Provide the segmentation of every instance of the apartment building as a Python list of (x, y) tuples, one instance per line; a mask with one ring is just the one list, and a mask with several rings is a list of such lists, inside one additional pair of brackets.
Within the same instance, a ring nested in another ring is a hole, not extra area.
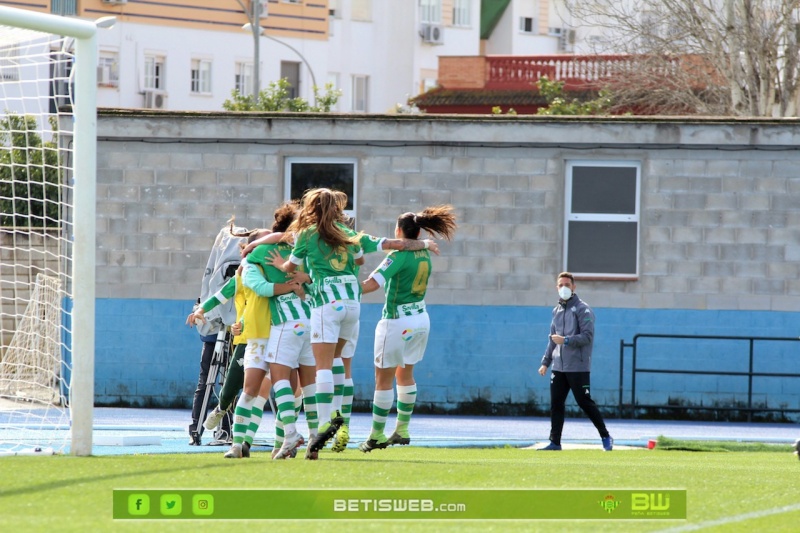
[[(261, 89), (281, 78), (289, 78), (294, 95), (313, 101), (313, 86), (329, 83), (342, 92), (336, 111), (383, 113), (436, 84), (439, 55), (474, 55), (479, 52), (480, 0), (417, 0), (413, 1), (357, 0), (174, 0), (159, 3), (146, 0), (21, 0), (11, 2), (0, 1), (1, 5), (88, 19), (116, 16), (116, 25), (99, 33), (98, 107), (186, 110), (220, 110), (234, 88), (245, 94), (253, 92), (255, 47), (259, 54), (258, 76)], [(252, 20), (264, 31), (260, 38), (242, 27)]]
[[(575, 31), (562, 21), (561, 0), (182, 0), (155, 2), (148, 0), (0, 0), (0, 5), (87, 19), (116, 16), (115, 25), (98, 33), (99, 51), (97, 103), (99, 107), (218, 111), (234, 89), (248, 94), (254, 91), (255, 74), (254, 59), (258, 54), (258, 84), (261, 89), (281, 78), (289, 79), (293, 95), (313, 101), (313, 86), (331, 85), (342, 93), (335, 110), (341, 112), (383, 113), (438, 85), (440, 56), (477, 56), (489, 54), (536, 54), (569, 53), (574, 49)], [(242, 26), (252, 22), (264, 31), (261, 36)]]

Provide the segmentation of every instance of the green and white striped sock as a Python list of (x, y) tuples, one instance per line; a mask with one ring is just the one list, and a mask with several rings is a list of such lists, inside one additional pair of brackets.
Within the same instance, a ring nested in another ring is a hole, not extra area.
[(280, 448), (284, 440), (285, 435), (283, 423), (281, 419), (280, 412), (278, 412), (276, 416), (275, 427), (275, 431), (274, 448)]
[(303, 398), (302, 393), (299, 395), (295, 395), (294, 397), (294, 401), (295, 419), (299, 419), (300, 412), (302, 411), (303, 402)]
[(239, 398), (234, 413), (234, 421), (232, 431), (234, 444), (243, 444), (250, 424), (250, 420), (252, 412), (252, 408), (256, 398), (243, 393)]
[(344, 424), (349, 426), (351, 416), (354, 393), (354, 383), (352, 378), (345, 378), (344, 383), (342, 406), (341, 412), (344, 419)]
[(321, 425), (329, 422), (332, 410), (333, 392), (334, 388), (332, 374), (331, 370), (322, 369), (317, 371), (316, 376), (316, 398), (318, 417)]
[(408, 428), (411, 416), (413, 412), (418, 387), (414, 384), (407, 386), (403, 386), (397, 385), (397, 422), (395, 431), (401, 436), (408, 438), (409, 434)]
[(296, 420), (294, 404), (294, 393), (288, 380), (280, 380), (273, 385), (273, 389), (275, 394), (276, 408), (283, 424), (284, 434), (289, 433), (293, 433), (296, 431), (295, 424)]
[(244, 441), (252, 445), (253, 440), (256, 433), (260, 426), (261, 421), (263, 417), (263, 409), (267, 399), (263, 397), (257, 396), (252, 407), (250, 420)]
[(332, 411), (342, 411), (345, 376), (345, 370), (342, 358), (334, 358), (333, 362), (332, 371), (334, 390), (334, 394), (332, 404)]
[(370, 439), (376, 439), (385, 434), (385, 430), (386, 422), (394, 400), (394, 390), (390, 389), (388, 390), (376, 390), (374, 394), (372, 412), (372, 429), (370, 435)]
[(303, 398), (305, 414), (310, 436), (315, 436), (318, 432), (319, 420), (317, 415), (316, 390), (316, 384), (313, 383), (304, 387), (303, 388)]

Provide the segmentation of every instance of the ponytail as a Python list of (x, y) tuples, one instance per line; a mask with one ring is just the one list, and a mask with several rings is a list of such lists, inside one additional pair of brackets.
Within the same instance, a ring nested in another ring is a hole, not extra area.
[(419, 213), (405, 213), (398, 217), (397, 225), (401, 230), (406, 238), (415, 239), (419, 237), (420, 230), (424, 229), (432, 235), (443, 238), (447, 240), (452, 240), (457, 227), (455, 214), (451, 205), (438, 205), (440, 206), (428, 207)]

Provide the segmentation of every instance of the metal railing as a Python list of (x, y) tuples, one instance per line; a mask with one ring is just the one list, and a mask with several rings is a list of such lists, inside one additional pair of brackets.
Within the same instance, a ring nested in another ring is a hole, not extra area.
[[(626, 343), (622, 338), (620, 342), (620, 370), (618, 416), (622, 418), (626, 407), (630, 409), (632, 418), (636, 418), (637, 410), (646, 408), (669, 409), (715, 410), (746, 411), (748, 421), (752, 421), (752, 413), (761, 411), (768, 412), (800, 412), (800, 409), (753, 407), (753, 379), (759, 377), (777, 377), (800, 378), (800, 373), (772, 372), (754, 372), (754, 344), (761, 341), (796, 342), (800, 341), (800, 337), (758, 337), (736, 336), (696, 335), (642, 334), (635, 334), (631, 343)], [(636, 405), (636, 376), (641, 373), (731, 376), (744, 376), (748, 377), (747, 396), (747, 407), (714, 407), (675, 405)], [(637, 351), (638, 340), (645, 338), (680, 339), (694, 339), (736, 341), (748, 341), (749, 347), (749, 362), (747, 371), (712, 371), (688, 369), (669, 369), (643, 368), (638, 366)], [(629, 404), (624, 404), (624, 354), (625, 348), (632, 348), (632, 356), (631, 395)]]
[[(546, 76), (552, 81), (562, 81), (570, 88), (591, 88), (596, 86), (598, 82), (645, 68), (646, 57), (633, 55), (552, 55), (550, 56), (486, 56), (486, 72), (485, 87), (493, 89), (530, 89), (541, 77)], [(672, 59), (661, 63), (656, 71), (651, 65), (647, 67), (655, 74), (666, 76), (674, 75), (680, 67), (678, 59)]]

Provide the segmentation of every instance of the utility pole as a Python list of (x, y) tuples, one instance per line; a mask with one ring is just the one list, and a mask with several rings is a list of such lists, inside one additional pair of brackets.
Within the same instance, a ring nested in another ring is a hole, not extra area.
[[(250, 16), (254, 48), (253, 83), (253, 93), (254, 101), (257, 103), (260, 90), (260, 33), (261, 31), (259, 21), (262, 15), (261, 11), (262, 7), (260, 0), (250, 0), (251, 5)], [(266, 5), (264, 4), (262, 9), (266, 10)]]

